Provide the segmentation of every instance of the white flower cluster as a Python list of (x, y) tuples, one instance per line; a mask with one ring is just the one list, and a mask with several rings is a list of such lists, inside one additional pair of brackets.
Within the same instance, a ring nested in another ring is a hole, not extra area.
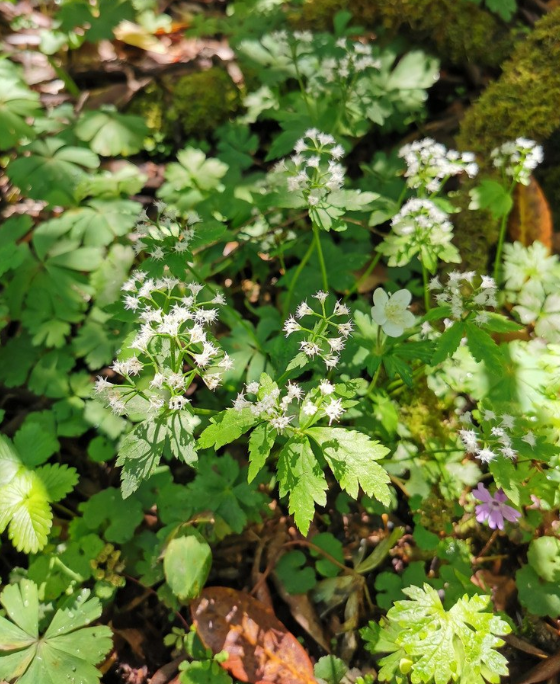
[(429, 137), (406, 145), (399, 150), (399, 157), (404, 159), (408, 169), (405, 173), (408, 186), (412, 188), (424, 188), (430, 193), (438, 192), (447, 179), (465, 172), (472, 179), (478, 172), (478, 166), (475, 161), (475, 155), (470, 152), (461, 153), (455, 150), (447, 150), (444, 145), (436, 142)]
[(438, 207), (435, 203), (428, 199), (413, 198), (407, 201), (393, 218), (391, 222), (392, 232), (379, 247), (380, 251), (389, 257), (389, 266), (403, 266), (410, 262), (413, 256), (417, 253), (423, 262), (429, 260), (426, 266), (434, 273), (438, 257), (447, 261), (459, 262), (459, 257), (456, 249), (451, 243), (453, 236), (453, 226), (449, 219), (448, 214)]
[(473, 423), (470, 412), (463, 413), (460, 420), (467, 426), (459, 431), (459, 436), (467, 453), (472, 454), (483, 463), (487, 463), (496, 459), (500, 454), (506, 458), (513, 460), (518, 456), (518, 451), (524, 442), (531, 450), (536, 446), (537, 440), (532, 430), (526, 428), (526, 420), (506, 413), (498, 414), (488, 409), (481, 410), (480, 426), (476, 427)]
[[(492, 277), (483, 275), (478, 286), (473, 285), (477, 276), (475, 271), (463, 272), (454, 271), (448, 274), (447, 282), (445, 287), (437, 276), (430, 281), (429, 289), (436, 292), (435, 298), (439, 306), (449, 306), (451, 319), (456, 320), (461, 320), (467, 315), (474, 313), (473, 319), (476, 324), (483, 325), (488, 322), (489, 318), (486, 309), (497, 307), (497, 290), (496, 283)], [(451, 325), (453, 320), (446, 319), (446, 326)]]
[[(279, 388), (275, 385), (268, 387), (255, 382), (247, 384), (244, 392), (239, 393), (233, 404), (234, 408), (238, 411), (249, 408), (253, 414), (261, 420), (269, 422), (271, 426), (279, 432), (283, 431), (295, 421), (296, 425), (308, 427), (321, 418), (325, 417), (329, 418), (329, 426), (334, 421), (338, 421), (345, 411), (342, 405), (342, 399), (333, 397), (336, 392), (336, 387), (327, 380), (323, 380), (318, 386), (307, 393), (297, 384), (288, 382), (283, 397)], [(246, 395), (253, 395), (255, 400), (248, 399)]]
[(511, 177), (513, 181), (528, 186), (531, 173), (543, 160), (543, 149), (534, 141), (524, 138), (518, 138), (514, 141), (509, 141), (494, 149), (491, 154), (494, 166), (503, 170), (506, 176)]
[[(334, 306), (332, 314), (327, 315), (325, 306), (325, 302), (328, 296), (327, 292), (319, 291), (313, 296), (321, 304), (321, 313), (317, 313), (306, 301), (301, 303), (297, 308), (295, 316), (290, 316), (285, 322), (283, 328), (287, 337), (293, 333), (298, 332), (307, 333), (307, 339), (300, 342), (300, 349), (307, 357), (312, 358), (316, 356), (323, 360), (327, 368), (333, 368), (337, 366), (340, 357), (340, 353), (344, 348), (346, 339), (352, 334), (353, 324), (349, 319), (344, 321), (334, 320), (344, 316), (349, 316), (349, 308), (344, 304), (338, 301)], [(315, 317), (317, 321), (313, 329), (305, 327), (299, 320), (308, 316)]]
[[(125, 378), (127, 383), (119, 385), (108, 382), (105, 378), (98, 378), (95, 388), (116, 414), (123, 415), (127, 413), (127, 403), (135, 397), (140, 396), (149, 403), (149, 412), (157, 412), (166, 406), (170, 410), (180, 410), (190, 401), (183, 396), (195, 377), (200, 376), (208, 388), (213, 390), (220, 384), (224, 372), (232, 367), (231, 359), (208, 335), (206, 328), (218, 319), (218, 309), (212, 306), (226, 303), (223, 295), (219, 294), (208, 301), (198, 302), (197, 298), (204, 287), (197, 283), (186, 284), (173, 277), (167, 277), (155, 280), (147, 277), (145, 271), (137, 271), (123, 284), (125, 308), (137, 312), (141, 325), (124, 356), (135, 354), (113, 364), (112, 370)], [(144, 370), (148, 370), (151, 377), (148, 390), (139, 391), (131, 378), (140, 374)]]
[(290, 191), (300, 193), (309, 207), (321, 205), (331, 192), (338, 190), (343, 187), (345, 175), (345, 168), (337, 161), (344, 156), (344, 149), (331, 135), (320, 132), (316, 129), (309, 129), (301, 139), (296, 142), (294, 149), (294, 153), (289, 160), (283, 160), (276, 166), (275, 171), (287, 174), (287, 186)]
[(156, 202), (157, 218), (152, 221), (144, 211), (141, 215), (134, 232), (130, 236), (135, 253), (146, 252), (155, 262), (163, 262), (164, 258), (171, 254), (182, 254), (189, 251), (194, 232), (193, 226), (201, 220), (199, 216), (193, 212), (184, 220), (180, 219), (177, 210), (160, 202)]
[(337, 40), (335, 50), (332, 55), (325, 57), (320, 60), (318, 68), (311, 76), (309, 82), (309, 88), (313, 94), (318, 95), (331, 88), (331, 84), (341, 85), (347, 90), (355, 78), (371, 69), (379, 70), (381, 63), (379, 59), (374, 58), (371, 45), (349, 40), (343, 37)]

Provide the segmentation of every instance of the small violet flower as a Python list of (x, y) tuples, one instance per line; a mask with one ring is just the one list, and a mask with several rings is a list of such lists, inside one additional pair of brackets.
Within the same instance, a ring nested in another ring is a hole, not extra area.
[(391, 337), (399, 337), (403, 334), (404, 330), (413, 326), (415, 322), (415, 318), (413, 314), (407, 310), (412, 297), (411, 293), (405, 289), (400, 290), (389, 296), (382, 288), (377, 288), (374, 293), (373, 298), (374, 305), (371, 310), (371, 315), (374, 322), (381, 326), (384, 333)]
[(481, 523), (487, 520), (490, 528), (504, 530), (504, 519), (516, 524), (521, 515), (521, 513), (512, 507), (506, 504), (507, 498), (502, 489), (498, 489), (493, 497), (481, 482), (476, 489), (472, 491), (473, 496), (483, 503), (476, 506), (476, 520)]

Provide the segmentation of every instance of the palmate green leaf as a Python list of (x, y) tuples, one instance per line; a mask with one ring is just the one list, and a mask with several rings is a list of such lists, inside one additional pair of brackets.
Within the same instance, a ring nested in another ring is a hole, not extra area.
[(83, 515), (83, 522), (89, 530), (94, 531), (102, 535), (106, 541), (122, 544), (130, 540), (134, 535), (136, 527), (140, 524), (143, 518), (143, 509), (139, 501), (135, 498), (125, 501), (119, 490), (113, 487), (108, 487), (90, 497), (86, 502), (80, 504), (79, 508)]
[(515, 578), (518, 591), (519, 601), (531, 614), (541, 616), (548, 616), (556, 620), (560, 615), (560, 587), (558, 582), (548, 582), (540, 578), (536, 571), (529, 564), (517, 571)]
[(106, 626), (87, 627), (101, 615), (101, 604), (97, 598), (89, 599), (89, 589), (69, 598), (55, 614), (46, 632), (39, 638), (38, 627), (39, 610), (37, 584), (28, 580), (22, 580), (16, 585), (8, 585), (0, 596), (0, 600), (12, 622), (0, 616), (0, 679), (10, 681), (17, 680), (18, 684), (58, 684), (65, 680), (90, 684), (97, 684), (102, 674), (95, 666), (102, 661), (112, 646), (112, 631)]
[(499, 218), (509, 213), (513, 205), (513, 200), (507, 189), (500, 183), (493, 180), (486, 179), (481, 181), (480, 185), (474, 188), (470, 191), (471, 201), (468, 208), (472, 210), (481, 209), (486, 209), (490, 210), (494, 218)]
[(387, 615), (388, 627), (376, 628), (363, 636), (371, 642), (367, 647), (373, 653), (397, 651), (379, 662), (384, 666), (379, 674), (380, 681), (390, 681), (402, 674), (408, 674), (413, 682), (443, 684), (453, 681), (463, 684), (482, 684), (486, 681), (496, 684), (500, 681), (500, 676), (508, 676), (507, 660), (496, 649), (505, 643), (497, 636), (507, 634), (511, 631), (509, 625), (497, 616), (485, 611), (490, 603), (490, 597), (478, 595), (460, 598), (448, 612), (443, 607), (437, 591), (425, 583), (423, 587), (409, 587), (402, 590), (411, 600), (397, 601)]
[(316, 586), (317, 580), (315, 572), (312, 567), (306, 566), (307, 558), (303, 552), (299, 550), (295, 550), (284, 553), (274, 567), (274, 573), (281, 581), (286, 591), (290, 594), (305, 594)]
[(88, 203), (76, 208), (69, 209), (59, 218), (54, 219), (41, 225), (34, 235), (40, 235), (48, 232), (51, 227), (55, 229), (59, 235), (66, 233), (71, 239), (75, 240), (88, 247), (98, 247), (108, 245), (117, 237), (125, 235), (133, 229), (136, 223), (141, 207), (139, 203), (126, 200), (106, 200), (92, 199)]
[(214, 456), (210, 457), (206, 456), (199, 463), (194, 481), (187, 486), (189, 503), (195, 512), (210, 510), (220, 516), (234, 532), (241, 533), (248, 521), (259, 521), (265, 509), (266, 497), (257, 489), (258, 481), (253, 484), (247, 482), (247, 468), (242, 468), (231, 456), (227, 454), (220, 457)]
[(228, 165), (217, 159), (209, 158), (199, 149), (188, 147), (177, 154), (178, 163), (168, 163), (165, 173), (166, 182), (162, 186), (158, 192), (158, 196), (167, 202), (176, 204), (181, 210), (190, 208), (209, 195), (210, 191), (215, 190), (222, 191), (223, 187), (221, 180), (225, 175), (228, 169)]
[(56, 437), (56, 428), (54, 418), (52, 412), (45, 412), (41, 413), (30, 413), (14, 437), (13, 442), (19, 457), (24, 465), (29, 468), (33, 468), (44, 463), (51, 456), (59, 450), (59, 443)]
[(144, 140), (149, 133), (149, 129), (142, 117), (119, 113), (115, 107), (107, 105), (97, 110), (84, 112), (75, 126), (75, 133), (79, 139), (89, 143), (93, 151), (103, 156), (129, 156), (143, 149)]
[(389, 453), (388, 449), (377, 442), (373, 441), (366, 435), (356, 431), (343, 428), (313, 427), (305, 432), (320, 446), (324, 457), (342, 488), (350, 494), (353, 498), (357, 498), (360, 486), (368, 496), (372, 496), (385, 505), (390, 505), (390, 491), (386, 484), (391, 480), (385, 470), (374, 461), (381, 459)]
[(138, 194), (145, 184), (147, 180), (147, 176), (139, 172), (138, 167), (132, 164), (127, 163), (122, 165), (113, 173), (105, 170), (95, 175), (90, 176), (82, 181), (78, 186), (75, 193), (78, 200), (82, 199), (89, 196), (101, 199), (116, 199), (122, 196), (129, 197)]
[(294, 515), (295, 522), (302, 534), (306, 535), (314, 515), (316, 503), (323, 507), (326, 503), (327, 482), (321, 466), (314, 454), (309, 441), (308, 437), (293, 437), (285, 445), (279, 455), (278, 464), (279, 491), (281, 497), (289, 495), (289, 512)]
[(6, 150), (14, 146), (24, 138), (32, 139), (36, 136), (33, 127), (26, 122), (26, 118), (35, 116), (40, 110), (39, 96), (18, 79), (15, 75), (0, 78), (0, 150)]
[(71, 206), (75, 204), (74, 191), (78, 185), (87, 176), (83, 168), (92, 169), (99, 167), (99, 159), (95, 153), (85, 148), (69, 146), (62, 138), (51, 137), (31, 143), (22, 151), (30, 153), (21, 155), (10, 163), (6, 172), (8, 177), (13, 184), (20, 188), (23, 194), (31, 198), (45, 201), (50, 205)]
[(202, 433), (198, 440), (198, 448), (205, 449), (212, 447), (217, 450), (226, 444), (233, 442), (246, 432), (258, 422), (257, 418), (248, 407), (240, 411), (233, 409), (228, 409), (212, 417), (209, 424)]
[(113, 29), (122, 21), (134, 21), (137, 15), (131, 0), (99, 0), (94, 7), (85, 0), (65, 0), (55, 18), (60, 24), (61, 30), (66, 33), (78, 28), (85, 28), (85, 39), (93, 43), (101, 40), (113, 38)]

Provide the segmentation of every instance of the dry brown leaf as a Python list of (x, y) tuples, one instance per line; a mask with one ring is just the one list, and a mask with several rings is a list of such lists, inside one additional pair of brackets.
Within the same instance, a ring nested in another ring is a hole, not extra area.
[(509, 234), (512, 240), (518, 241), (527, 246), (538, 240), (551, 250), (552, 246), (553, 225), (550, 208), (542, 189), (532, 176), (528, 186), (518, 184), (514, 194), (514, 205), (509, 219), (508, 228)]
[(191, 614), (199, 636), (204, 645), (215, 653), (226, 651), (230, 657), (221, 665), (240, 681), (255, 684), (316, 684), (313, 674), (313, 667), (308, 655), (298, 641), (266, 607), (247, 593), (224, 587), (212, 587), (203, 590), (201, 596), (191, 604)]

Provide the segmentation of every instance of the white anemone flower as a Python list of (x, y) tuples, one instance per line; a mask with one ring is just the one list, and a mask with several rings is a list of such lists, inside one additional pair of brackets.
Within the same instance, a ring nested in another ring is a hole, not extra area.
[(384, 333), (391, 337), (400, 337), (406, 329), (412, 327), (415, 322), (415, 317), (408, 309), (412, 296), (411, 292), (406, 289), (402, 289), (389, 296), (382, 288), (378, 288), (374, 293), (373, 298), (374, 305), (371, 310), (371, 315), (374, 322), (381, 326)]

